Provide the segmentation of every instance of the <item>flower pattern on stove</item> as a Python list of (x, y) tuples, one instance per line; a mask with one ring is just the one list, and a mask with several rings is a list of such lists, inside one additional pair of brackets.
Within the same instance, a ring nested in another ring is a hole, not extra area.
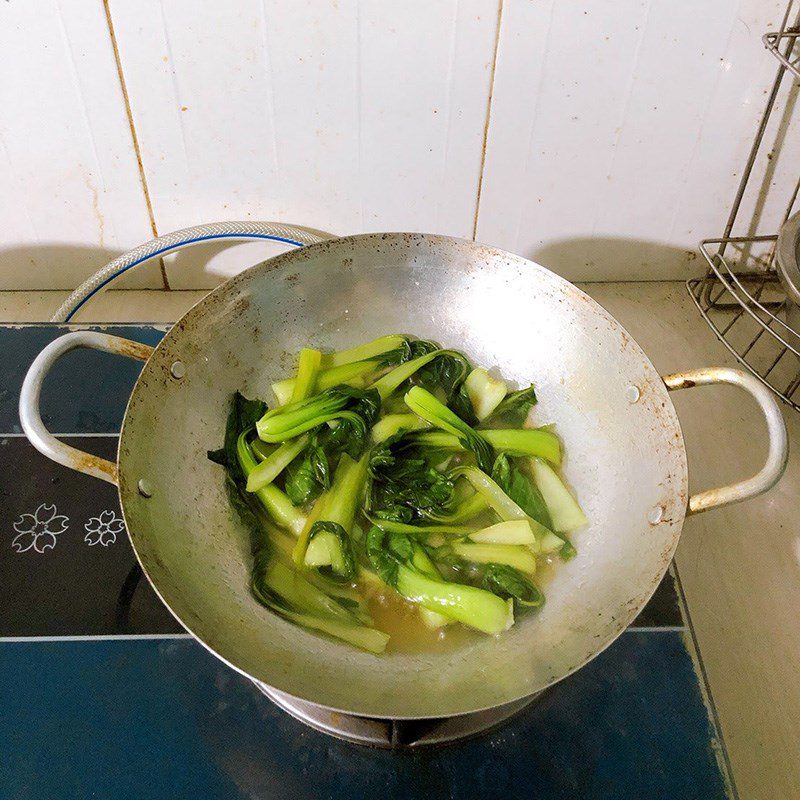
[(57, 514), (56, 505), (42, 503), (33, 514), (27, 513), (22, 514), (13, 524), (14, 530), (18, 532), (10, 544), (19, 554), (32, 549), (36, 552), (42, 554), (48, 549), (53, 549), (56, 545), (58, 535), (67, 529), (69, 521), (68, 516)]
[(86, 533), (85, 540), (90, 547), (99, 544), (105, 547), (113, 544), (116, 540), (117, 534), (122, 532), (124, 528), (124, 523), (113, 511), (107, 510), (101, 513), (98, 517), (93, 517), (88, 520), (84, 526)]

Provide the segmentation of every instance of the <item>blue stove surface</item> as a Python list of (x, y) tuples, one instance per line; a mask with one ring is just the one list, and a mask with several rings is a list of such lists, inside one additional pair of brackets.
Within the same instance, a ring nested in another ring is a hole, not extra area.
[(707, 800), (727, 797), (718, 761), (718, 745), (681, 632), (626, 632), (615, 645), (497, 731), (464, 743), (409, 752), (393, 752), (344, 743), (311, 730), (274, 706), (252, 683), (230, 670), (191, 639), (3, 643), (0, 657), (2, 720), (0, 724), (0, 749), (5, 755), (6, 797), (211, 798), (471, 798), (692, 798)]
[[(125, 534), (114, 488), (44, 460), (20, 435), (16, 406), (23, 373), (42, 346), (66, 330), (58, 326), (0, 327), (0, 701), (0, 798), (349, 798), (383, 796), (403, 798), (722, 798), (735, 797), (726, 760), (673, 568), (632, 627), (593, 662), (556, 686), (500, 729), (459, 744), (407, 752), (385, 751), (344, 743), (307, 728), (274, 706), (252, 683), (225, 666), (184, 633), (142, 578)], [(70, 353), (45, 385), (42, 400), (45, 417), (52, 430), (75, 437), (75, 445), (113, 458), (125, 403), (140, 365), (89, 350)], [(103, 329), (152, 344), (164, 334), (152, 326), (116, 326)]]

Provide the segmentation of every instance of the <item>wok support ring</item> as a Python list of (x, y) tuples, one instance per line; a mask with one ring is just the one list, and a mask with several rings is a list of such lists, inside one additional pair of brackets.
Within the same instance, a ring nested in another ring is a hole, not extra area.
[(542, 693), (533, 695), (515, 702), (483, 711), (443, 718), (419, 719), (383, 719), (359, 716), (335, 711), (291, 696), (254, 680), (256, 687), (281, 709), (299, 721), (320, 732), (352, 743), (388, 749), (415, 749), (420, 747), (449, 744), (484, 733), (504, 723), (535, 701)]

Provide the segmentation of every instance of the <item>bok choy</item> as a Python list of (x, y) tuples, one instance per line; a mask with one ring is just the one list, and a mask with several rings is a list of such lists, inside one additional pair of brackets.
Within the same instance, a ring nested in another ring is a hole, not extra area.
[(532, 613), (546, 601), (542, 590), (534, 581), (543, 560), (574, 558), (577, 552), (570, 540), (588, 521), (561, 474), (562, 443), (552, 426), (533, 422), (537, 399), (533, 385), (516, 390), (457, 351), (405, 335), (391, 334), (334, 354), (310, 347), (299, 352), (295, 374), (271, 384), (279, 403), (272, 408), (236, 393), (231, 402), (222, 448), (208, 453), (209, 459), (225, 468), (225, 487), (232, 508), (250, 535), (252, 554), (250, 592), (264, 607), (291, 623), (378, 655), (394, 646), (381, 621), (392, 631), (385, 609), (405, 605), (402, 620), (411, 619), (421, 643), (432, 635), (446, 638), (459, 623), (484, 634), (499, 635), (524, 613)]

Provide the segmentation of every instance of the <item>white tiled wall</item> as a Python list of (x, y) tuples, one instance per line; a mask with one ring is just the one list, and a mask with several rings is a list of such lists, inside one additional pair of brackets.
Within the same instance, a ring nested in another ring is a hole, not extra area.
[[(701, 271), (696, 250), (698, 240), (721, 234), (777, 64), (758, 42), (771, 20), (780, 21), (785, 3), (766, 0), (702, 0), (621, 0), (603, 5), (557, 1), (506, 0), (503, 11), (477, 238), (525, 255), (573, 279), (611, 278), (640, 280), (658, 277), (688, 277)], [(795, 136), (793, 157), (787, 157), (771, 196), (783, 208), (800, 171)], [(781, 217), (772, 203), (762, 233), (774, 233)], [(746, 220), (753, 204), (742, 209)]]
[[(381, 230), (425, 230), (478, 239), (530, 256), (574, 279), (681, 277), (698, 272), (696, 240), (719, 233), (776, 64), (760, 44), (761, 33), (781, 18), (783, 0), (624, 0), (600, 5), (564, 0), (449, 0), (388, 3), (377, 0), (231, 0), (108, 0), (107, 11), (100, 0), (0, 4), (0, 38), (7, 72), (0, 84), (0, 165), (4, 224), (0, 229), (0, 288), (71, 288), (111, 255), (159, 233), (209, 220), (276, 219), (344, 233)], [(252, 243), (222, 252), (220, 246), (195, 249), (165, 265), (171, 287), (204, 287), (275, 250)], [(783, 169), (766, 199), (763, 226), (772, 225), (792, 170)], [(127, 284), (161, 286), (158, 264)], [(124, 99), (112, 42), (112, 27), (129, 102)], [(780, 164), (798, 163), (788, 136)], [(141, 152), (141, 176), (130, 121)]]
[[(209, 219), (283, 219), (339, 233), (392, 229), (432, 230), (472, 237), (497, 24), (497, 8), (483, 0), (419, 0), (394, 4), (370, 2), (240, 2), (235, 18), (216, 0), (111, 4), (154, 209), (160, 226), (170, 229)], [(193, 252), (169, 269), (171, 285), (195, 285), (203, 277), (185, 266), (197, 255)]]
[[(102, 2), (39, 0), (32, 2), (0, 3), (0, 211), (0, 288), (72, 288), (115, 255), (151, 237), (152, 233)], [(127, 285), (141, 288), (162, 285), (157, 263), (126, 279)]]

